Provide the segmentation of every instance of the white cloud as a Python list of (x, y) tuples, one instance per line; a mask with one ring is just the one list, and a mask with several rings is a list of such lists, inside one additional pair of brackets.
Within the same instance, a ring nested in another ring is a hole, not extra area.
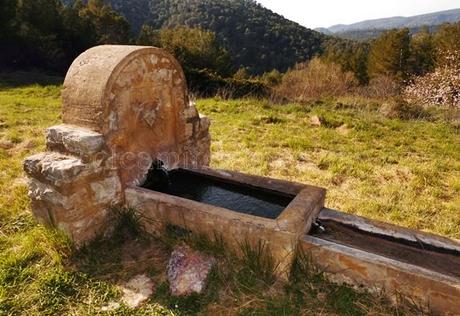
[(460, 0), (385, 0), (381, 1), (369, 0), (317, 0), (313, 1), (299, 0), (256, 0), (260, 3), (271, 10), (280, 14), (291, 20), (310, 28), (321, 27), (327, 27), (336, 24), (348, 24), (364, 20), (396, 16), (409, 16), (457, 8), (460, 8)]

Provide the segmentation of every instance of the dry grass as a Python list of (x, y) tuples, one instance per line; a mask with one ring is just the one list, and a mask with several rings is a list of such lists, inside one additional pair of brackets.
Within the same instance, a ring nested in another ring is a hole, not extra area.
[(348, 94), (352, 88), (357, 86), (357, 83), (352, 72), (343, 72), (339, 64), (328, 63), (319, 58), (315, 58), (306, 63), (296, 65), (295, 68), (289, 71), (284, 75), (280, 84), (274, 88), (275, 95), (296, 102), (306, 102), (321, 99), (327, 97), (338, 97)]
[(315, 58), (308, 62), (296, 65), (295, 68), (283, 75), (280, 83), (272, 88), (272, 92), (274, 100), (288, 100), (293, 102), (306, 103), (327, 98), (338, 98), (352, 95), (357, 97), (384, 100), (399, 96), (403, 87), (399, 81), (387, 76), (379, 76), (372, 78), (368, 84), (364, 85), (359, 85), (352, 72), (346, 72), (341, 69), (340, 65), (324, 61), (320, 58)]
[(402, 88), (401, 83), (394, 79), (390, 77), (386, 76), (378, 76), (371, 79), (367, 85), (355, 88), (351, 93), (365, 98), (382, 99), (384, 100), (390, 98), (399, 96)]

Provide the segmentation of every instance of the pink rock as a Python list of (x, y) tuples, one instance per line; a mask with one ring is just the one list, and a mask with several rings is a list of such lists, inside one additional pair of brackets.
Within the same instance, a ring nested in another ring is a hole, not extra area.
[(207, 278), (212, 268), (216, 262), (214, 258), (193, 250), (186, 246), (177, 246), (174, 250), (169, 261), (167, 269), (167, 275), (170, 285), (171, 293), (175, 296), (180, 296), (189, 295), (193, 293), (201, 294), (205, 287)]

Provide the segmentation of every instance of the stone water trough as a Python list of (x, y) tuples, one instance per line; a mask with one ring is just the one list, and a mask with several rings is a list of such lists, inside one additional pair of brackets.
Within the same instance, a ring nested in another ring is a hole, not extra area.
[(308, 252), (316, 265), (322, 268), (331, 279), (355, 286), (362, 286), (371, 291), (385, 291), (390, 298), (408, 297), (421, 306), (440, 314), (460, 315), (460, 243), (445, 238), (382, 223), (324, 208), (326, 190), (314, 186), (209, 168), (210, 150), (209, 119), (199, 114), (188, 96), (185, 78), (181, 67), (171, 55), (158, 48), (133, 46), (99, 46), (86, 51), (75, 60), (67, 73), (62, 94), (62, 125), (50, 127), (46, 131), (47, 152), (28, 157), (23, 164), (28, 177), (33, 214), (39, 222), (63, 230), (79, 247), (107, 230), (114, 207), (134, 208), (140, 216), (141, 223), (149, 233), (158, 234), (171, 225), (199, 234), (222, 236), (228, 245), (238, 253), (241, 243), (265, 243), (278, 263), (277, 273), (281, 278), (286, 276), (296, 249), (301, 248)]

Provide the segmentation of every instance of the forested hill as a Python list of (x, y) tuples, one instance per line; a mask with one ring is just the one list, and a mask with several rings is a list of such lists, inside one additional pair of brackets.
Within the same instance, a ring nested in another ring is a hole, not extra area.
[(275, 69), (283, 71), (292, 66), (297, 62), (306, 60), (320, 52), (326, 36), (315, 31), (308, 29), (277, 14), (263, 7), (254, 1), (250, 0), (105, 0), (114, 9), (126, 17), (130, 23), (134, 32), (138, 32), (144, 23), (156, 28), (171, 27), (182, 25), (193, 27), (198, 27), (215, 32), (219, 43), (228, 50), (232, 57), (236, 67), (244, 66), (250, 74), (258, 74)]

